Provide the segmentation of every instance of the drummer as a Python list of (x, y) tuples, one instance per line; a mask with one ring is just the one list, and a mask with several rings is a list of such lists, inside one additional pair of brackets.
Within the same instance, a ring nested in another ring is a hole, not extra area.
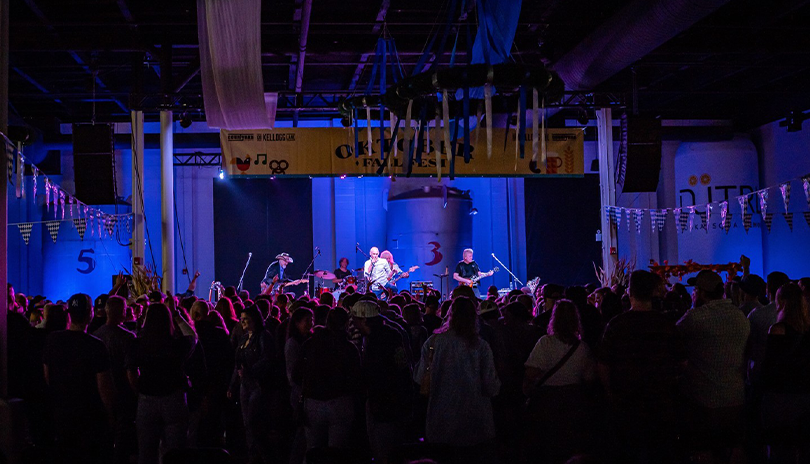
[(346, 278), (352, 276), (352, 271), (348, 269), (349, 262), (348, 258), (343, 257), (339, 261), (339, 268), (334, 271), (335, 278), (331, 281), (336, 284), (335, 288), (345, 287), (344, 283), (346, 280)]

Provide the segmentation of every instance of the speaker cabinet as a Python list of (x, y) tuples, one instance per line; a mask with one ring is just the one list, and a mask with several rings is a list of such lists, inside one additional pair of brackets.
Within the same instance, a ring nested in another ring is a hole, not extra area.
[(114, 146), (114, 133), (112, 124), (73, 124), (73, 148), (75, 189), (77, 198), (87, 204), (94, 205), (115, 204), (115, 175), (113, 166)]
[(627, 116), (627, 151), (625, 177), (622, 192), (655, 192), (658, 185), (662, 152), (661, 123), (659, 119), (643, 118)]

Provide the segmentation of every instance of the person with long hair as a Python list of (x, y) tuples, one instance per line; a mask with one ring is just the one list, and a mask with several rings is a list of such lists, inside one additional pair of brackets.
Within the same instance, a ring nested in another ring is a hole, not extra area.
[(433, 443), (439, 443), (458, 447), (460, 453), (469, 454), (469, 462), (496, 462), (495, 449), (490, 442), (496, 437), (491, 398), (498, 393), (500, 386), (491, 349), (478, 335), (478, 318), (475, 304), (471, 299), (460, 297), (452, 301), (448, 322), (427, 339), (422, 348), (421, 357), (413, 378), (418, 383), (426, 382), (426, 375), (429, 375), (429, 396), (426, 426), (426, 440)]
[(585, 408), (583, 385), (595, 379), (595, 360), (587, 344), (581, 342), (582, 326), (576, 305), (570, 300), (562, 299), (555, 302), (546, 335), (539, 339), (525, 364), (523, 387), (524, 394), (529, 398), (529, 417), (531, 422), (530, 459), (553, 463), (562, 462), (577, 451), (584, 438), (581, 434)]
[(229, 298), (224, 297), (219, 299), (214, 307), (214, 311), (218, 312), (222, 317), (225, 322), (226, 327), (229, 333), (232, 333), (235, 326), (239, 323), (239, 319), (237, 318), (233, 304)]
[[(139, 464), (152, 464), (160, 461), (159, 453), (161, 438), (166, 450), (185, 447), (189, 416), (186, 392), (189, 388), (188, 380), (183, 370), (183, 364), (191, 356), (197, 341), (196, 334), (187, 322), (174, 310), (161, 303), (153, 303), (147, 309), (143, 327), (133, 342), (126, 363), (128, 380), (139, 396), (136, 419)], [(173, 297), (167, 300), (172, 307)]]
[(787, 283), (779, 288), (776, 294), (776, 306), (778, 310), (777, 322), (770, 327), (761, 374), (761, 386), (763, 393), (761, 412), (767, 442), (771, 444), (771, 454), (777, 464), (798, 462), (805, 463), (810, 462), (810, 318), (807, 303), (803, 297), (801, 288), (796, 283)]
[(239, 318), (243, 333), (236, 351), (236, 361), (229, 396), (235, 396), (237, 387), (241, 406), (247, 444), (251, 459), (256, 459), (262, 462), (268, 462), (271, 457), (266, 445), (269, 431), (269, 402), (271, 398), (273, 365), (275, 357), (275, 343), (271, 334), (266, 329), (258, 307), (254, 305), (243, 310)]

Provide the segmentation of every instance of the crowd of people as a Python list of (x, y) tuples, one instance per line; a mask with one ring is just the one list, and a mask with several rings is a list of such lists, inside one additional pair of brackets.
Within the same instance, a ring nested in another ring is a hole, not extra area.
[(810, 278), (793, 281), (779, 271), (762, 278), (751, 273), (725, 282), (716, 272), (702, 271), (683, 285), (642, 270), (631, 273), (627, 287), (563, 286), (550, 283), (500, 296), (494, 286), (480, 299), (471, 287), (459, 286), (444, 302), (435, 290), (418, 299), (404, 291), (384, 301), (373, 295), (347, 291), (337, 300), (328, 292), (317, 298), (284, 294), (255, 297), (229, 286), (218, 302), (158, 292), (129, 299), (124, 284), (95, 299), (77, 293), (64, 302), (17, 294), (9, 287), (9, 331), (10, 395), (24, 400), (31, 443), (28, 453), (31, 462), (156, 463), (176, 449), (219, 448), (227, 450), (233, 462), (268, 463), (366, 462), (553, 463), (670, 463), (691, 462), (810, 463)]

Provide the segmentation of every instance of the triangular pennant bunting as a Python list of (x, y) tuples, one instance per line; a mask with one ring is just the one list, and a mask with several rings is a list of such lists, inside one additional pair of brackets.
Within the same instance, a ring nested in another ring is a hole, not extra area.
[(809, 227), (810, 225), (810, 211), (806, 212), (803, 212), (804, 217)]
[(773, 213), (765, 213), (763, 217), (768, 233), (769, 231), (770, 233), (773, 220)]
[[(782, 195), (786, 214), (789, 208), (791, 186), (790, 182), (786, 182), (780, 185), (780, 191)], [(792, 231), (792, 226), (791, 229)]]
[(792, 233), (793, 229), (793, 213), (789, 213), (787, 212), (782, 214)]
[(31, 232), (33, 227), (33, 223), (19, 223), (18, 226), (23, 239), (26, 245), (28, 245), (30, 240)]
[(748, 201), (747, 199), (747, 195), (745, 195), (737, 197), (741, 210), (741, 214), (745, 214), (747, 210), (747, 205)]
[(629, 233), (631, 230), (631, 222), (632, 210), (628, 208), (626, 210), (627, 218), (626, 216), (627, 230)]
[(623, 214), (622, 208), (618, 207), (614, 207), (614, 212), (615, 224), (617, 228), (620, 226)]
[(53, 242), (56, 243), (61, 221), (46, 221), (45, 224), (48, 230)]
[(79, 234), (81, 240), (83, 240), (84, 235), (86, 230), (86, 219), (82, 218), (74, 218), (73, 221), (74, 225), (76, 228)]
[(729, 229), (730, 231), (733, 215), (731, 212), (728, 212), (726, 216), (725, 223), (724, 221), (723, 228), (728, 235)]
[(711, 223), (711, 218), (713, 205), (712, 204), (708, 204), (707, 203), (706, 208), (705, 216), (702, 217), (703, 221), (703, 224), (708, 234), (709, 227)]
[(690, 206), (689, 208), (688, 206), (688, 225), (690, 233), (693, 230), (694, 226), (695, 207), (694, 206)]
[(743, 213), (743, 223), (746, 233), (748, 232), (752, 225), (752, 213)]
[(763, 218), (767, 214), (768, 204), (769, 193), (767, 189), (766, 189), (759, 192), (758, 194), (760, 205), (760, 211)]
[(133, 216), (127, 216), (125, 222), (127, 232), (130, 233), (132, 232), (131, 228), (132, 224), (131, 225), (132, 217)]
[(650, 216), (651, 232), (654, 233), (656, 232), (657, 221), (658, 215), (661, 213), (657, 210), (650, 210)]
[(803, 188), (805, 194), (808, 207), (810, 208), (810, 175), (809, 175), (802, 178)]
[(658, 228), (658, 232), (660, 232), (664, 229), (664, 225), (666, 225), (667, 219), (667, 215), (669, 211), (665, 209), (662, 209), (655, 221), (655, 224)]
[(637, 233), (640, 234), (641, 232), (641, 225), (643, 217), (643, 210), (641, 209), (635, 209), (634, 212), (634, 219)]
[(612, 207), (608, 205), (605, 205), (604, 208), (605, 218), (607, 222), (612, 224), (614, 222), (613, 219)]
[(113, 234), (118, 220), (116, 216), (109, 216), (106, 222), (105, 226), (108, 233), (111, 237)]

